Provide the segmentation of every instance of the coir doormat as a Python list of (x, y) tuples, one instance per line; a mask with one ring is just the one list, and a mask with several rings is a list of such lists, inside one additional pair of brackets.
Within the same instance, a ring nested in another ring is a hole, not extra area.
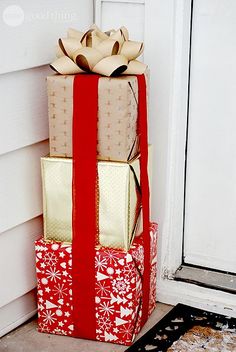
[(214, 352), (236, 352), (236, 319), (218, 314), (198, 309), (188, 306), (182, 304), (178, 304), (159, 322), (142, 337), (125, 351), (130, 352), (144, 352), (148, 351), (157, 352), (199, 352), (203, 351)]

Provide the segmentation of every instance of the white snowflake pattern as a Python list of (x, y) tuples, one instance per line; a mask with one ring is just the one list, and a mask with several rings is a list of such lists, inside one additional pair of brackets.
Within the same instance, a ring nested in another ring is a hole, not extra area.
[(135, 250), (133, 254), (133, 258), (140, 263), (140, 262), (142, 263), (144, 259), (144, 251), (143, 246), (139, 246), (138, 249)]
[(58, 326), (55, 330), (54, 328), (54, 333), (57, 334), (64, 335), (68, 335), (68, 332), (64, 331), (66, 330), (59, 329)]
[(58, 281), (56, 280), (59, 279), (61, 278), (61, 274), (59, 270), (55, 270), (57, 269), (54, 267), (50, 267), (50, 268), (46, 270), (46, 275), (48, 279), (54, 282)]
[(119, 293), (121, 295), (123, 295), (130, 291), (130, 281), (131, 280), (120, 277), (117, 277), (119, 278), (113, 280), (112, 283), (112, 285), (114, 292)]
[(44, 324), (49, 324), (49, 325), (53, 324), (56, 320), (56, 318), (54, 318), (55, 313), (53, 313), (49, 310), (46, 310), (46, 311), (42, 313), (43, 321), (46, 323)]
[(55, 254), (50, 252), (49, 252), (45, 254), (44, 257), (44, 262), (46, 265), (55, 266), (58, 260)]
[(117, 251), (110, 249), (104, 251), (104, 256), (109, 264), (113, 264), (117, 262), (119, 259), (119, 254), (118, 256)]
[(114, 309), (114, 305), (110, 305), (109, 302), (104, 302), (102, 303), (101, 303), (99, 307), (99, 311), (105, 315), (107, 315), (108, 316), (113, 314), (115, 310)]
[(68, 295), (67, 291), (68, 291), (67, 287), (65, 287), (65, 284), (59, 284), (56, 286), (55, 284), (54, 288), (55, 287), (52, 291), (56, 292), (54, 294), (54, 295), (58, 295), (59, 299), (63, 298), (63, 297)]
[(124, 335), (122, 336), (128, 340), (130, 340), (132, 337), (134, 330), (134, 326), (132, 324), (128, 324), (130, 325), (126, 326), (122, 329), (120, 329), (120, 333)]
[(95, 288), (97, 292), (97, 294), (103, 296), (103, 295), (107, 296), (110, 292), (109, 286), (105, 286), (105, 282), (101, 283), (103, 282), (99, 282), (97, 283), (96, 284), (96, 288)]
[(100, 329), (104, 331), (104, 330), (109, 331), (107, 330), (111, 329), (112, 325), (112, 323), (109, 317), (108, 317), (103, 316), (99, 317), (98, 321), (98, 325), (100, 328)]
[(40, 332), (49, 333), (50, 331), (50, 330), (46, 323), (41, 323), (43, 322), (39, 323), (38, 328), (38, 329)]
[(123, 271), (126, 276), (126, 277), (130, 279), (136, 272), (136, 269), (134, 265), (133, 266), (133, 262), (132, 264), (128, 264), (124, 267)]
[(102, 271), (107, 268), (107, 260), (106, 258), (102, 258), (100, 254), (99, 256), (96, 256), (95, 259), (95, 269), (96, 267), (98, 271)]

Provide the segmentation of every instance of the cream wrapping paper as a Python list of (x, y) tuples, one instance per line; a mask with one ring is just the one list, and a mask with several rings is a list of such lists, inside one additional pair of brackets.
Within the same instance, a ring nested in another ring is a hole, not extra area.
[[(137, 134), (137, 117), (138, 91), (137, 78), (134, 76), (121, 76), (116, 78), (101, 77), (99, 80), (98, 97), (98, 144), (97, 148), (98, 158), (104, 160), (127, 161), (132, 159), (138, 152), (139, 145)], [(74, 75), (55, 75), (47, 77), (49, 124), (50, 156), (72, 157), (72, 130), (73, 108), (73, 87)]]
[[(139, 235), (142, 231), (141, 215), (140, 192), (140, 181), (139, 156), (127, 163), (121, 162), (98, 161), (99, 190), (99, 205), (98, 209), (99, 231), (99, 244), (106, 247), (116, 248), (129, 249), (134, 236)], [(41, 158), (43, 189), (44, 225), (44, 236), (46, 240), (53, 240), (65, 242), (72, 242), (72, 159), (48, 157)], [(151, 151), (149, 154), (149, 175), (151, 168)]]

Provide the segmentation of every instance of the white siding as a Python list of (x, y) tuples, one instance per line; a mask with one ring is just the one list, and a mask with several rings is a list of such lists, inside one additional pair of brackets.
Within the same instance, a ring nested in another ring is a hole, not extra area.
[[(48, 64), (54, 57), (55, 46), (58, 38), (66, 35), (66, 28), (71, 27), (83, 30), (87, 29), (92, 22), (93, 18), (92, 0), (43, 0), (39, 1), (23, 0), (18, 0), (16, 5), (20, 7), (19, 11), (15, 10), (15, 17), (20, 16), (20, 8), (24, 13), (24, 21), (21, 25), (14, 27), (9, 27), (1, 18), (0, 25), (1, 48), (0, 67), (0, 73), (15, 71)], [(2, 14), (6, 8), (12, 4), (12, 0), (1, 0), (0, 5), (0, 13)]]
[[(35, 264), (34, 243), (35, 240), (42, 236), (42, 215), (13, 228), (1, 234), (0, 239), (0, 277), (2, 278), (1, 285), (0, 308), (21, 296), (27, 292), (31, 291), (35, 286), (36, 282), (35, 275), (35, 270), (33, 270)], [(9, 246), (9, 241), (14, 245)]]
[(0, 175), (0, 211), (1, 217), (0, 228), (0, 232), (5, 231), (37, 216), (42, 213), (41, 179), (40, 166), (40, 156), (46, 155), (48, 152), (48, 142), (44, 141), (15, 151), (10, 153), (3, 154), (0, 158), (0, 164), (3, 171)]
[[(0, 23), (1, 55), (0, 60), (0, 114), (1, 118), (0, 139), (0, 337), (36, 313), (34, 251), (34, 241), (42, 235), (42, 208), (40, 158), (48, 153), (48, 125), (46, 87), (45, 80), (46, 76), (52, 72), (47, 65), (53, 59), (57, 39), (66, 35), (66, 28), (71, 27), (83, 30), (87, 29), (93, 21), (93, 0), (43, 0), (39, 2), (27, 0), (19, 0), (17, 4), (24, 16), (24, 22), (17, 26), (10, 26), (3, 19), (1, 14)], [(0, 13), (3, 14), (12, 4), (12, 0), (1, 0), (0, 5)], [(13, 15), (18, 21), (20, 16), (17, 9)]]
[(46, 87), (45, 76), (51, 72), (50, 68), (46, 65), (41, 67), (5, 74), (1, 75), (0, 84), (1, 108), (2, 116), (0, 134), (0, 155), (38, 142), (48, 138), (47, 104)]
[(4, 306), (0, 310), (0, 317), (1, 315), (0, 324), (0, 336), (2, 336), (15, 328), (34, 315), (37, 311), (35, 301), (36, 303), (36, 291), (35, 289), (19, 297), (15, 300)]

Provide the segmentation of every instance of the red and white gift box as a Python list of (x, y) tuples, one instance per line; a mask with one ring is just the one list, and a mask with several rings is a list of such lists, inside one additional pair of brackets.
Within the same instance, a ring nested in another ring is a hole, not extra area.
[[(95, 263), (96, 272), (95, 283), (95, 288), (96, 296), (94, 297), (95, 303), (96, 327), (96, 340), (128, 345), (130, 345), (140, 330), (141, 326), (142, 304), (142, 277), (144, 269), (144, 255), (143, 238), (141, 236), (136, 239), (128, 252), (123, 250), (117, 250), (101, 247), (96, 250)], [(45, 241), (42, 239), (37, 241), (35, 245), (36, 251), (36, 266), (38, 290), (38, 317), (39, 331), (49, 333), (73, 336), (74, 327), (73, 304), (72, 277), (72, 245), (53, 241)], [(156, 295), (156, 267), (157, 245), (157, 232), (158, 228), (157, 224), (153, 223), (150, 226), (151, 268), (149, 307), (149, 316), (155, 307)]]

